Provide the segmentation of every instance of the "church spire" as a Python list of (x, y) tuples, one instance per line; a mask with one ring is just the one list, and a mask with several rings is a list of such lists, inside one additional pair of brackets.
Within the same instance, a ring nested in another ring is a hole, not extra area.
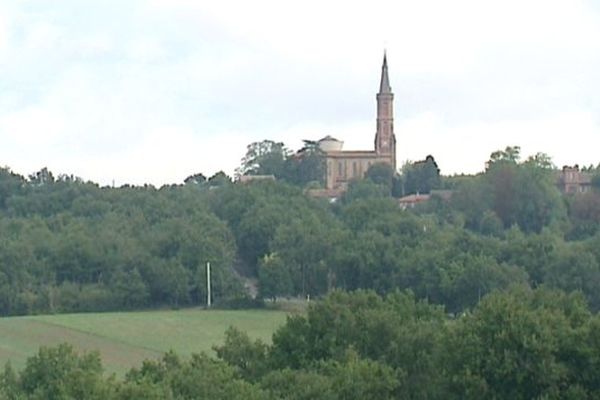
[(393, 128), (393, 101), (394, 97), (389, 82), (387, 60), (386, 52), (384, 52), (380, 86), (380, 90), (376, 97), (377, 99), (377, 128), (375, 138), (375, 152), (380, 156), (387, 157), (394, 170), (396, 165), (396, 141)]
[(387, 59), (386, 51), (384, 51), (383, 63), (382, 68), (380, 87), (379, 93), (391, 93), (391, 88), (389, 82), (388, 72)]

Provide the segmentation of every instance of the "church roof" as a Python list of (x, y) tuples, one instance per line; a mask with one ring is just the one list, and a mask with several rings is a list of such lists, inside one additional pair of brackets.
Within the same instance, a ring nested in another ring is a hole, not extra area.
[(384, 53), (381, 78), (380, 87), (379, 93), (392, 93), (389, 81), (388, 72), (387, 59), (385, 51)]

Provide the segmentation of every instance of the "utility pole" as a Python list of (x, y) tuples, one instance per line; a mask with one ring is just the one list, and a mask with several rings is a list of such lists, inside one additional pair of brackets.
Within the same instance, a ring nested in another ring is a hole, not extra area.
[(211, 279), (210, 262), (207, 262), (206, 267), (207, 287), (207, 307), (210, 308), (211, 306)]

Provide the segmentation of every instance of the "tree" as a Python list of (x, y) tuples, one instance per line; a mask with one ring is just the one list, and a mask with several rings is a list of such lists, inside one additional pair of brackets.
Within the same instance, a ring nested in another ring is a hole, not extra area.
[(210, 177), (207, 182), (209, 187), (220, 187), (225, 186), (231, 183), (231, 178), (221, 170)]
[(568, 201), (569, 217), (572, 227), (569, 233), (569, 239), (581, 239), (592, 236), (597, 233), (600, 226), (600, 193), (596, 191), (586, 193), (580, 193), (574, 196), (569, 196), (567, 200)]
[(374, 400), (397, 399), (396, 395), (399, 388), (404, 377), (402, 371), (395, 370), (387, 364), (369, 359), (361, 359), (354, 349), (350, 349), (344, 354), (344, 358), (340, 361), (335, 361), (331, 360), (322, 364), (321, 373), (332, 378), (332, 389), (340, 399), (357, 400)]
[(298, 371), (287, 369), (272, 371), (261, 380), (261, 387), (267, 390), (277, 398), (283, 398), (292, 400), (332, 400), (345, 399), (349, 400), (376, 399), (388, 399), (397, 398), (395, 394), (400, 382), (398, 378), (399, 373), (383, 363), (367, 359), (363, 359), (350, 349), (343, 356), (341, 360), (329, 360), (318, 364), (311, 369)]
[(283, 143), (270, 140), (264, 140), (260, 142), (253, 142), (247, 146), (246, 155), (242, 158), (240, 167), (236, 171), (236, 176), (249, 175), (271, 175), (280, 176), (284, 170), (284, 165), (290, 153)]
[(6, 209), (7, 201), (10, 197), (21, 194), (22, 188), (25, 183), (25, 179), (21, 176), (14, 173), (8, 168), (4, 168), (0, 167), (0, 210)]
[(594, 255), (578, 244), (571, 244), (562, 247), (557, 250), (553, 258), (545, 270), (544, 282), (551, 287), (562, 289), (568, 292), (575, 291), (580, 291), (585, 294), (589, 302), (590, 306), (597, 310), (600, 306), (600, 294), (597, 289), (600, 284), (600, 266)]
[(315, 183), (322, 185), (325, 179), (326, 168), (324, 152), (320, 148), (319, 143), (314, 141), (304, 140), (304, 145), (296, 154), (287, 157), (284, 167), (285, 171), (276, 176), (280, 177), (292, 183), (300, 186), (304, 186), (309, 183)]
[[(479, 175), (468, 179), (464, 179), (457, 183), (449, 203), (451, 208), (461, 212), (465, 219), (465, 226), (477, 232), (482, 228), (483, 218), (489, 219), (492, 215), (499, 218), (493, 207), (494, 199), (494, 195), (491, 184), (487, 180), (485, 175)], [(505, 221), (500, 220), (503, 230)]]
[(390, 164), (381, 162), (380, 163), (376, 163), (370, 166), (365, 175), (365, 178), (370, 180), (377, 184), (388, 186), (391, 188), (392, 182), (395, 172)]
[(239, 254), (244, 262), (248, 265), (250, 273), (255, 276), (258, 272), (257, 268), (258, 262), (264, 255), (268, 254), (270, 248), (269, 245), (275, 234), (278, 227), (289, 219), (288, 209), (282, 205), (275, 203), (269, 203), (265, 204), (258, 204), (250, 209), (241, 219), (237, 234), (237, 239)]
[(258, 267), (259, 287), (259, 293), (262, 298), (269, 298), (276, 300), (277, 296), (287, 296), (292, 294), (293, 290), (293, 283), (291, 279), (290, 272), (277, 253), (272, 253), (264, 256), (259, 263)]
[(230, 326), (225, 333), (225, 340), (223, 345), (212, 347), (216, 353), (218, 358), (224, 361), (229, 365), (235, 367), (242, 378), (254, 382), (263, 376), (267, 371), (267, 347), (262, 341), (258, 340), (252, 342), (246, 333)]
[(404, 194), (422, 193), (423, 194), (429, 193), (433, 189), (438, 189), (441, 185), (440, 170), (433, 156), (428, 155), (425, 160), (405, 164), (402, 168), (402, 177), (404, 188)]
[(490, 155), (490, 158), (486, 164), (486, 168), (488, 169), (494, 164), (500, 162), (515, 164), (519, 163), (520, 157), (520, 152), (521, 150), (519, 146), (508, 146), (503, 150), (498, 150), (494, 152)]
[(446, 279), (442, 284), (447, 293), (447, 298), (444, 303), (446, 304), (448, 311), (457, 313), (463, 310), (476, 306), (481, 299), (493, 291), (506, 289), (515, 284), (527, 285), (528, 281), (528, 275), (523, 269), (518, 267), (499, 263), (491, 257), (477, 256), (468, 254), (464, 256), (462, 262), (452, 261), (447, 268), (448, 273)]
[(29, 180), (31, 184), (36, 185), (41, 185), (54, 183), (55, 180), (53, 175), (52, 172), (47, 169), (47, 167), (43, 167), (40, 171), (33, 173), (29, 175)]
[(128, 309), (133, 309), (140, 308), (147, 306), (150, 296), (149, 290), (136, 267), (133, 270), (125, 272), (126, 271), (119, 271), (113, 275), (112, 289), (114, 297), (117, 299), (119, 306)]
[(592, 177), (591, 182), (595, 190), (600, 190), (600, 172), (596, 172)]
[(518, 176), (518, 166), (515, 160), (500, 158), (493, 158), (497, 152), (492, 154), (491, 161), (488, 162), (488, 167), (483, 178), (488, 182), (491, 189), (492, 199), (492, 209), (502, 221), (505, 227), (509, 227), (516, 222), (516, 216), (519, 199), (517, 198), (516, 191)]
[(373, 183), (388, 187), (391, 193), (392, 190), (395, 172), (390, 164), (386, 163), (376, 163), (371, 165), (365, 174), (365, 178), (371, 180)]
[[(122, 391), (132, 392), (141, 397), (141, 391), (149, 393), (156, 398), (179, 399), (195, 399), (202, 398), (218, 400), (256, 400), (268, 398), (265, 393), (256, 386), (244, 380), (240, 379), (235, 368), (220, 360), (216, 360), (204, 354), (193, 354), (189, 360), (183, 360), (173, 352), (168, 352), (159, 360), (146, 360), (139, 369), (132, 369), (126, 376)], [(122, 394), (120, 398), (124, 399), (129, 398)], [(165, 397), (157, 397), (161, 393)]]
[(208, 180), (207, 179), (204, 174), (200, 173), (196, 173), (185, 178), (184, 181), (185, 184), (193, 184), (200, 185), (206, 182)]
[(491, 154), (486, 170), (481, 182), (487, 186), (482, 188), (483, 192), (489, 191), (491, 208), (506, 228), (518, 223), (520, 228), (528, 232), (540, 232), (543, 227), (566, 220), (566, 212), (559, 191), (555, 184), (552, 161), (546, 154), (540, 153), (528, 158), (525, 162), (519, 164), (520, 152), (519, 147), (508, 147), (503, 151), (497, 151)]
[(391, 194), (390, 187), (382, 184), (377, 184), (370, 180), (356, 180), (350, 182), (346, 191), (341, 198), (341, 202), (344, 204), (349, 204), (357, 200), (363, 199), (382, 198), (390, 198)]
[(328, 276), (330, 271), (326, 261), (328, 255), (336, 244), (335, 225), (329, 227), (324, 221), (320, 220), (314, 215), (307, 215), (300, 218), (295, 218), (278, 227), (270, 247), (273, 252), (277, 254), (291, 279), (293, 286), (293, 294), (309, 294), (313, 296), (325, 293), (328, 289)]
[(175, 259), (170, 259), (157, 259), (148, 266), (144, 272), (146, 281), (147, 281), (151, 296), (154, 301), (160, 304), (167, 304), (174, 307), (185, 305), (190, 303), (190, 271), (185, 268)]
[(469, 314), (450, 326), (450, 330), (444, 341), (445, 352), (441, 354), (444, 366), (446, 386), (446, 398), (459, 399), (501, 398), (506, 399), (558, 398), (586, 398), (586, 390), (580, 385), (585, 381), (578, 376), (581, 364), (585, 369), (586, 359), (572, 347), (583, 345), (578, 337), (588, 335), (585, 321), (589, 321), (589, 314), (581, 297), (548, 290), (532, 290), (522, 287), (515, 287), (506, 292), (498, 292), (487, 297)]
[(540, 232), (544, 226), (548, 226), (554, 223), (560, 223), (567, 220), (566, 210), (559, 191), (555, 184), (553, 172), (550, 168), (548, 158), (540, 164), (540, 160), (534, 161), (527, 161), (518, 167), (518, 175), (514, 193), (517, 203), (515, 207), (515, 214), (514, 219), (523, 230), (530, 232)]
[(538, 152), (534, 155), (529, 157), (525, 162), (525, 164), (533, 165), (538, 168), (549, 170), (557, 169), (553, 162), (551, 157), (545, 153)]
[[(323, 300), (310, 307), (306, 316), (294, 316), (289, 318), (286, 324), (273, 335), (273, 344), (269, 352), (270, 361), (275, 368), (308, 369), (321, 362), (340, 373), (329, 373), (340, 384), (348, 389), (352, 387), (350, 380), (360, 381), (365, 378), (363, 389), (354, 388), (357, 395), (369, 387), (386, 398), (392, 390), (398, 398), (432, 398), (439, 389), (436, 379), (441, 373), (436, 369), (435, 358), (440, 337), (446, 330), (442, 309), (416, 300), (411, 293), (394, 292), (384, 297), (378, 296), (372, 291), (362, 291), (350, 292), (334, 291)], [(340, 398), (355, 398), (347, 391), (334, 384), (335, 391), (349, 396)], [(328, 375), (328, 369), (325, 365), (322, 375)], [(400, 382), (407, 382), (407, 386), (398, 388)], [(379, 376), (380, 381), (370, 379)], [(375, 363), (361, 360), (370, 360), (379, 362)], [(395, 370), (393, 375), (389, 367)]]
[(71, 398), (86, 399), (105, 399), (109, 397), (111, 391), (109, 386), (105, 384), (102, 378), (102, 367), (98, 352), (78, 355), (70, 345), (62, 344), (53, 348), (42, 347), (35, 356), (28, 359), (25, 369), (20, 373), (19, 380), (20, 389), (28, 398), (39, 399), (58, 400)]
[(275, 399), (298, 400), (338, 400), (339, 398), (334, 391), (331, 378), (323, 375), (320, 371), (308, 370), (276, 369), (267, 374), (260, 382), (261, 387), (272, 395)]

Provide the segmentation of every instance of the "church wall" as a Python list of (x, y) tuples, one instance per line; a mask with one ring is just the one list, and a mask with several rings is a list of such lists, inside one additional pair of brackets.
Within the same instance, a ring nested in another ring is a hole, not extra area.
[(390, 157), (384, 156), (378, 156), (373, 152), (365, 152), (361, 155), (360, 152), (341, 152), (333, 156), (326, 157), (327, 171), (326, 188), (333, 189), (346, 186), (352, 179), (362, 179), (372, 164), (382, 162), (391, 163)]

